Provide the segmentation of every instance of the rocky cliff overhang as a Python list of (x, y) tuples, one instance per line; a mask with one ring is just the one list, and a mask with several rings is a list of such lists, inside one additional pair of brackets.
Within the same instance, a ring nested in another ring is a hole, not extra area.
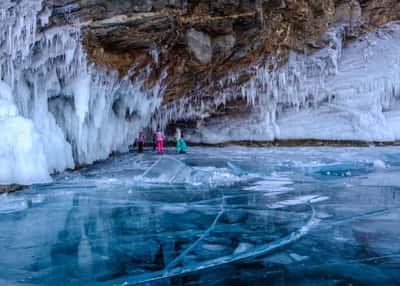
[[(82, 30), (82, 41), (91, 61), (110, 70), (117, 70), (122, 77), (129, 73), (132, 80), (140, 74), (140, 70), (145, 67), (151, 70), (145, 81), (144, 88), (150, 88), (161, 81), (165, 91), (163, 99), (165, 110), (159, 110), (162, 115), (167, 108), (170, 114), (161, 119), (159, 114), (154, 127), (162, 123), (177, 122), (183, 126), (198, 127), (206, 119), (219, 118), (223, 116), (238, 117), (255, 111), (248, 107), (248, 98), (235, 95), (218, 99), (228, 89), (230, 94), (237, 93), (258, 73), (258, 66), (272, 70), (287, 63), (291, 52), (307, 55), (312, 55), (327, 47), (338, 49), (337, 37), (343, 44), (355, 41), (363, 35), (400, 18), (400, 3), (395, 0), (242, 0), (203, 0), (199, 1), (181, 0), (145, 0), (139, 1), (97, 0), (93, 1), (77, 0), (48, 0), (44, 3), (53, 10), (49, 25), (62, 25), (75, 21), (80, 23)], [(333, 36), (326, 34), (333, 27), (340, 27), (340, 33)], [(215, 103), (203, 107), (208, 100)], [(201, 112), (191, 111), (201, 106)]]
[[(83, 40), (90, 58), (94, 62), (110, 69), (117, 69), (123, 77), (132, 66), (139, 67), (152, 63), (153, 73), (148, 80), (148, 85), (152, 85), (162, 70), (167, 70), (165, 103), (204, 87), (208, 87), (220, 79), (245, 66), (258, 63), (272, 54), (279, 55), (284, 62), (289, 50), (311, 53), (330, 44), (320, 36), (333, 25), (340, 23), (346, 24), (345, 39), (350, 39), (400, 17), (400, 3), (395, 0), (366, 0), (362, 1), (350, 0), (210, 0), (193, 1), (187, 0), (139, 0), (135, 1), (101, 0), (90, 1), (82, 0), (47, 0), (46, 5), (51, 6), (53, 13), (50, 23), (60, 25), (73, 19), (79, 19), (84, 30)], [(242, 81), (246, 81), (246, 75), (242, 75)]]

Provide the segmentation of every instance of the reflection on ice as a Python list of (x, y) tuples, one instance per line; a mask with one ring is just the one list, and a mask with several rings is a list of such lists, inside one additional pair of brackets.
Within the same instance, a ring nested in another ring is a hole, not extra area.
[(7, 213), (19, 211), (26, 209), (28, 206), (28, 202), (23, 198), (17, 198), (11, 197), (5, 194), (0, 197), (0, 203), (1, 201), (0, 208), (0, 213)]
[(315, 285), (378, 284), (381, 280), (387, 285), (395, 285), (400, 278), (400, 246), (397, 241), (400, 234), (400, 190), (397, 177), (400, 170), (400, 157), (396, 148), (337, 149), (333, 148), (275, 148), (271, 149), (229, 148), (193, 148), (190, 155), (183, 157), (159, 156), (149, 153), (141, 155), (125, 154), (78, 171), (57, 176), (51, 184), (34, 186), (22, 192), (0, 196), (0, 264), (5, 271), (0, 272), (0, 282), (6, 285), (129, 285), (147, 282), (151, 285), (160, 283), (184, 285), (250, 283), (254, 285)]

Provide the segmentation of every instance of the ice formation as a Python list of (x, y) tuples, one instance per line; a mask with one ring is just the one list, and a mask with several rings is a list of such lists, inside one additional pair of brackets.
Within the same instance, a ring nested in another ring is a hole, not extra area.
[(89, 63), (80, 42), (80, 24), (72, 20), (67, 27), (37, 27), (48, 25), (51, 12), (46, 8), (42, 8), (42, 0), (25, 0), (17, 2), (5, 0), (0, 3), (0, 134), (0, 185), (13, 183), (26, 184), (48, 181), (50, 173), (72, 167), (76, 163), (85, 164), (106, 158), (112, 151), (124, 151), (133, 141), (138, 131), (146, 126), (154, 110), (161, 102), (162, 89), (158, 83), (150, 90), (142, 91), (143, 78), (151, 71), (147, 68), (143, 69), (135, 82), (128, 80), (129, 74), (120, 81), (116, 72), (107, 72)]
[(231, 174), (229, 170), (222, 168), (217, 168), (213, 167), (209, 168), (192, 168), (176, 158), (168, 156), (163, 156), (158, 160), (143, 173), (143, 175), (136, 177), (134, 180), (140, 183), (143, 179), (148, 182), (176, 184), (185, 184), (197, 186), (203, 185), (216, 186), (224, 186), (231, 185), (240, 180), (238, 176), (234, 174)]
[[(137, 70), (133, 68), (123, 79), (119, 79), (116, 72), (105, 70), (89, 62), (81, 44), (81, 28), (78, 20), (66, 16), (69, 23), (61, 27), (53, 27), (49, 21), (52, 11), (42, 5), (42, 0), (23, 0), (19, 1), (3, 0), (0, 6), (0, 184), (20, 183), (27, 184), (48, 181), (50, 173), (72, 167), (76, 164), (88, 164), (107, 157), (112, 151), (126, 151), (140, 130), (146, 127), (165, 126), (173, 120), (208, 118), (208, 111), (237, 98), (245, 99), (252, 110), (250, 116), (238, 118), (232, 117), (229, 124), (217, 118), (194, 134), (185, 133), (188, 140), (215, 143), (230, 140), (261, 140), (310, 138), (376, 141), (390, 141), (400, 139), (400, 53), (397, 47), (400, 43), (400, 23), (392, 23), (383, 28), (347, 45), (343, 44), (344, 25), (333, 26), (324, 36), (327, 47), (318, 52), (308, 55), (291, 52), (288, 63), (281, 67), (280, 61), (272, 57), (266, 61), (229, 76), (217, 83), (219, 92), (206, 96), (200, 94), (184, 97), (167, 105), (161, 106), (164, 91), (162, 82), (167, 74), (163, 73), (151, 89), (144, 89), (144, 81), (152, 71), (150, 66)], [(242, 72), (254, 74), (246, 84), (237, 84)], [(148, 51), (155, 63), (159, 62), (159, 51), (153, 49)], [(129, 79), (133, 73), (138, 74), (133, 82)]]
[(177, 117), (184, 119), (205, 118), (209, 116), (207, 112), (236, 98), (244, 99), (253, 108), (249, 117), (230, 118), (230, 123), (226, 124), (225, 119), (213, 119), (197, 133), (185, 135), (192, 141), (215, 143), (236, 140), (312, 139), (335, 140), (392, 141), (400, 139), (400, 52), (398, 48), (400, 41), (400, 23), (393, 22), (374, 32), (370, 32), (362, 38), (347, 44), (343, 43), (344, 25), (338, 25), (331, 28), (323, 37), (328, 44), (326, 48), (309, 55), (291, 52), (288, 63), (279, 67), (276, 58), (271, 58), (263, 65), (251, 67), (243, 72), (254, 74), (250, 81), (238, 87), (230, 87), (238, 81), (243, 70), (220, 81), (220, 86), (223, 91), (217, 96), (209, 97), (202, 95), (194, 99), (184, 98), (179, 101), (171, 103), (162, 114), (167, 118), (158, 119), (167, 123)]
[(35, 183), (45, 182), (49, 180), (47, 159), (46, 159), (42, 142), (31, 121), (20, 116), (17, 108), (13, 101), (11, 89), (8, 85), (0, 81), (0, 170), (0, 184), (6, 184), (10, 182), (17, 182), (21, 184), (34, 182)]

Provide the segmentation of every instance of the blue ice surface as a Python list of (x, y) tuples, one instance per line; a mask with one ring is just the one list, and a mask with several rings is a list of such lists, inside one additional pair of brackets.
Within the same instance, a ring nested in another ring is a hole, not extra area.
[(230, 147), (226, 148), (192, 148), (190, 154), (177, 156), (172, 153), (160, 156), (151, 152), (139, 155), (134, 153), (125, 154), (78, 171), (57, 175), (51, 184), (34, 186), (20, 192), (0, 196), (0, 285), (262, 285), (400, 285), (400, 149), (395, 147), (375, 148), (252, 148)]

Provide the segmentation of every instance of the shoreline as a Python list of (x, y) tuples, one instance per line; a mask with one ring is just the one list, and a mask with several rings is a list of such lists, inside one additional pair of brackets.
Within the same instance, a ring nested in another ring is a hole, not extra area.
[(379, 141), (370, 141), (344, 140), (329, 140), (307, 139), (292, 139), (288, 140), (262, 141), (243, 140), (233, 141), (229, 141), (222, 143), (196, 143), (188, 142), (189, 145), (195, 147), (219, 147), (221, 148), (231, 146), (254, 147), (373, 147), (379, 147), (400, 146), (400, 141), (383, 142)]
[[(234, 146), (243, 147), (250, 147), (254, 148), (261, 147), (265, 148), (268, 147), (337, 147), (359, 147), (363, 148), (372, 147), (381, 147), (400, 146), (400, 141), (388, 142), (373, 142), (349, 140), (327, 140), (307, 139), (291, 140), (259, 141), (250, 141), (252, 140), (244, 141), (245, 140), (237, 141), (229, 141), (222, 143), (195, 143), (188, 141), (189, 148), (192, 147), (208, 147), (221, 148)], [(0, 185), (0, 194), (7, 193), (12, 193), (28, 187), (23, 185), (13, 184), (8, 185)], [(76, 165), (74, 168), (65, 170), (65, 172), (73, 172), (90, 166), (98, 162), (107, 161), (115, 157), (124, 153), (113, 152), (113, 153), (109, 155), (107, 159), (97, 161), (91, 164), (83, 165)], [(166, 141), (165, 147), (174, 147), (176, 142), (170, 141)], [(134, 146), (130, 146), (128, 153), (135, 153), (136, 149)], [(145, 148), (152, 148), (152, 143), (146, 143)]]
[(27, 187), (27, 186), (15, 184), (11, 184), (9, 185), (0, 185), (0, 194), (7, 193), (12, 193), (23, 189)]

